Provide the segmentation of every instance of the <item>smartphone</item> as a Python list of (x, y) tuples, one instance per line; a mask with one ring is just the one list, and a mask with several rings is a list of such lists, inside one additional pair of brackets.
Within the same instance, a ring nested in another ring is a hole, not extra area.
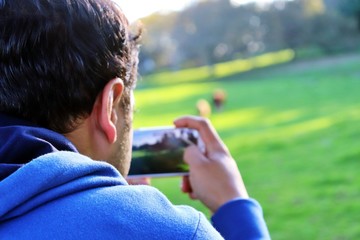
[(191, 144), (197, 145), (200, 150), (204, 152), (205, 147), (197, 130), (186, 128), (176, 128), (169, 126), (162, 126), (160, 127), (141, 128), (134, 130), (133, 136), (132, 155), (132, 160), (128, 177), (130, 178), (139, 177), (158, 177), (181, 176), (188, 174), (189, 168), (187, 164), (183, 160), (184, 149)]

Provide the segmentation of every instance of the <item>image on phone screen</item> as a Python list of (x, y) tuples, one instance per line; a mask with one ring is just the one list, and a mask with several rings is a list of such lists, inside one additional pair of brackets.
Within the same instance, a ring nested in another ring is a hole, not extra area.
[(185, 128), (163, 127), (155, 127), (151, 128), (134, 129), (132, 151), (132, 160), (129, 173), (129, 177), (144, 176), (154, 177), (169, 176), (175, 176), (186, 175), (189, 170), (188, 165), (183, 160), (184, 149), (191, 144), (200, 145), (201, 140), (197, 131), (192, 129)]

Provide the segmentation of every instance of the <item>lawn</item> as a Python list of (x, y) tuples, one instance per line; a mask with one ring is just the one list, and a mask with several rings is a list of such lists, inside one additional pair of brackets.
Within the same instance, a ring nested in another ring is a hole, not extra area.
[[(360, 166), (360, 67), (360, 55), (343, 55), (305, 61), (295, 61), (288, 63), (236, 74), (232, 68), (231, 74), (211, 75), (202, 77), (208, 81), (196, 81), (183, 79), (184, 72), (167, 73), (169, 79), (163, 80), (164, 73), (159, 74), (161, 81), (155, 82), (156, 74), (149, 77), (144, 76), (135, 92), (137, 113), (135, 117), (135, 127), (170, 125), (177, 116), (196, 113), (195, 103), (200, 99), (210, 100), (213, 91), (218, 88), (224, 89), (227, 93), (226, 107), (220, 112), (213, 111), (210, 119), (229, 148), (241, 171), (250, 195), (261, 203), (267, 223), (273, 239), (360, 239), (360, 229), (357, 224), (360, 220), (360, 194), (359, 190), (360, 176), (357, 170)], [(153, 185), (161, 190), (173, 203), (192, 205), (209, 216), (208, 210), (199, 202), (190, 200), (179, 191), (180, 178), (152, 179)]]

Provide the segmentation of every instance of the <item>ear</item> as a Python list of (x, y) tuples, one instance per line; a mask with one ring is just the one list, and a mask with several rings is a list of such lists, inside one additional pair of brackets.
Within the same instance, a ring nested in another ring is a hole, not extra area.
[(117, 131), (116, 124), (120, 113), (117, 111), (122, 95), (124, 89), (124, 85), (123, 81), (119, 78), (114, 78), (106, 84), (102, 92), (101, 98), (100, 109), (98, 113), (98, 121), (101, 129), (105, 134), (110, 144), (114, 143), (117, 139)]

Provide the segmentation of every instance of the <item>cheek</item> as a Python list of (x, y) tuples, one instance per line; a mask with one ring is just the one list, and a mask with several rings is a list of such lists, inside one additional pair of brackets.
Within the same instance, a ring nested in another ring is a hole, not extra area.
[(135, 106), (135, 99), (133, 91), (130, 93), (130, 99), (131, 113), (131, 117), (133, 117), (133, 114)]
[(130, 151), (132, 155), (132, 150), (133, 136), (133, 128), (131, 126), (129, 137), (129, 139)]
[(124, 128), (120, 130), (122, 131), (118, 131), (118, 138), (117, 143), (113, 145), (111, 159), (110, 163), (117, 168), (120, 173), (125, 177), (126, 177), (130, 167), (131, 157), (132, 145), (132, 130), (128, 128)]

